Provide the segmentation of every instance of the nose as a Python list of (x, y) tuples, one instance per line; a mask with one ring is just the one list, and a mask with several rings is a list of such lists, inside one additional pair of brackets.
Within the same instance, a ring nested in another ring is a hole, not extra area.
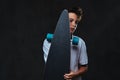
[(70, 24), (72, 24), (72, 28), (75, 28), (76, 26), (76, 22), (74, 21)]

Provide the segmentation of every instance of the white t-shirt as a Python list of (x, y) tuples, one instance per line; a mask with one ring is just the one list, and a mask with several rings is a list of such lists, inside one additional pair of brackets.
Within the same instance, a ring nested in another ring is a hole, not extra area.
[[(88, 64), (88, 60), (86, 46), (84, 40), (83, 42), (83, 38), (82, 40), (79, 36), (78, 39), (79, 37), (79, 41), (78, 45), (73, 45), (72, 43), (72, 39), (71, 42), (71, 56), (70, 67), (71, 71), (77, 71), (78, 69), (78, 65), (81, 64), (79, 65), (84, 65)], [(44, 57), (45, 63), (47, 60), (47, 59), (49, 51), (51, 44), (51, 43), (46, 40), (48, 39), (45, 39), (43, 43), (43, 47)], [(79, 77), (78, 77), (75, 79), (73, 80), (81, 80), (81, 76)], [(74, 37), (76, 36), (71, 36)]]

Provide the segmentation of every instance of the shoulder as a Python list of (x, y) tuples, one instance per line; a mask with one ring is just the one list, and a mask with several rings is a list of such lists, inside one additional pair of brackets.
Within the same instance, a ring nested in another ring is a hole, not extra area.
[(79, 36), (74, 35), (71, 37), (75, 37), (79, 39), (79, 43), (82, 44), (82, 43), (85, 44), (85, 41)]

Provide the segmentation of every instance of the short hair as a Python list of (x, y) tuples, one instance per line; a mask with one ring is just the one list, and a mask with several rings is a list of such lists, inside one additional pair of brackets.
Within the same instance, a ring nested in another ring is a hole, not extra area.
[(70, 13), (75, 13), (78, 17), (79, 22), (81, 20), (79, 19), (83, 16), (83, 12), (82, 8), (78, 7), (74, 7), (66, 9), (68, 10), (68, 13), (72, 12)]

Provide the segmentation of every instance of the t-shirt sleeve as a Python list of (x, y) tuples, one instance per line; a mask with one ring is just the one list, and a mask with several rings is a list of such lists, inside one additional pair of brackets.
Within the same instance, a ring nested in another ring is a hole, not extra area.
[(50, 43), (45, 39), (43, 43), (43, 47), (44, 57), (45, 63), (47, 60), (48, 54), (50, 46)]
[(84, 41), (82, 39), (80, 49), (80, 54), (79, 58), (80, 56), (79, 61), (80, 65), (87, 65), (88, 63), (88, 58), (87, 54), (86, 45)]

